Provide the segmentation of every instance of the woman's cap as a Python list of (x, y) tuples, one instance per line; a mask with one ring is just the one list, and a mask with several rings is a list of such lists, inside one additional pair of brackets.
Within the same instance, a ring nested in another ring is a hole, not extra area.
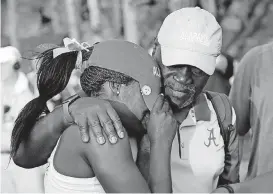
[(127, 41), (119, 40), (107, 40), (94, 45), (93, 51), (91, 55), (86, 64), (100, 67), (112, 70), (118, 72), (122, 73), (131, 77), (139, 82), (143, 96), (143, 97), (148, 108), (151, 110), (154, 104), (161, 89), (161, 82), (160, 71), (157, 64), (145, 49), (133, 43)]

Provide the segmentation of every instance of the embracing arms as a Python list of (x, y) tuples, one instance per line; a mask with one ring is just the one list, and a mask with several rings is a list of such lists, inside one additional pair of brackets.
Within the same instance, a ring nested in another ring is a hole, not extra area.
[[(64, 120), (63, 114), (64, 115), (62, 106), (61, 106), (54, 109), (53, 111), (37, 121), (27, 141), (22, 141), (19, 146), (18, 150), (13, 158), (14, 162), (19, 166), (26, 168), (33, 168), (42, 165), (46, 163), (48, 158), (53, 150), (58, 140), (62, 133), (68, 126), (68, 125)], [(116, 137), (116, 141), (111, 143), (117, 143), (117, 137), (122, 138), (122, 134), (124, 130), (118, 115), (108, 101), (101, 100), (94, 98), (84, 97), (77, 100), (69, 106), (69, 111), (75, 122), (79, 127), (81, 133), (81, 137), (83, 142), (89, 142), (89, 128), (93, 132), (95, 136), (97, 141), (102, 141), (101, 144), (105, 143), (105, 138), (102, 133), (100, 122), (103, 123), (104, 129), (107, 133), (108, 138)], [(117, 133), (121, 135), (118, 136)]]
[(90, 133), (91, 140), (88, 144), (84, 144), (86, 157), (89, 161), (96, 176), (102, 185), (106, 192), (116, 193), (123, 192), (131, 193), (136, 192), (141, 193), (154, 192), (159, 193), (157, 192), (172, 193), (172, 186), (170, 168), (170, 156), (172, 143), (176, 130), (178, 126), (176, 121), (170, 112), (169, 104), (160, 96), (157, 101), (151, 113), (150, 120), (148, 124), (148, 134), (151, 144), (151, 155), (149, 163), (150, 168), (148, 172), (148, 184), (145, 180), (133, 160), (127, 133), (125, 133), (125, 138), (121, 139), (118, 144), (113, 145), (108, 142), (101, 146), (94, 141), (95, 137)]
[(31, 132), (30, 136), (27, 141), (22, 141), (13, 159), (15, 163), (19, 166), (26, 168), (33, 168), (45, 164), (47, 160), (55, 146), (60, 136), (66, 127), (66, 126), (63, 120), (63, 116), (62, 108), (58, 107), (52, 112), (46, 116), (37, 121), (32, 132)]

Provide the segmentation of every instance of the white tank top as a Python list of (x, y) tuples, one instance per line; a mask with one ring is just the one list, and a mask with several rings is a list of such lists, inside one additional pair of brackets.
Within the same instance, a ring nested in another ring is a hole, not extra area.
[[(48, 166), (45, 174), (44, 181), (45, 193), (105, 193), (105, 191), (96, 177), (88, 178), (78, 178), (67, 176), (61, 174), (54, 168), (53, 161), (56, 150), (58, 146), (59, 140), (58, 142), (50, 156), (48, 160)], [(135, 139), (130, 139), (130, 143), (133, 157), (134, 161), (136, 161), (137, 153), (137, 144)]]

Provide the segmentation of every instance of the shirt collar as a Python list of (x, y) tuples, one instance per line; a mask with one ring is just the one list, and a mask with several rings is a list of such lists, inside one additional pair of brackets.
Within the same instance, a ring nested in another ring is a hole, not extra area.
[(188, 114), (186, 118), (182, 123), (180, 126), (182, 127), (196, 125), (196, 122), (199, 121), (210, 121), (211, 112), (209, 107), (208, 105), (207, 98), (206, 98), (204, 93), (201, 93), (198, 98), (196, 102), (194, 107), (190, 109)]

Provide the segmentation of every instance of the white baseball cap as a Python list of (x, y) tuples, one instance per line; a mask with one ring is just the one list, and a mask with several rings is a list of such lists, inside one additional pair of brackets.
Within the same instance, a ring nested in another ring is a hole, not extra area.
[(180, 64), (185, 64), (197, 67), (209, 75), (212, 75), (215, 69), (216, 65), (216, 59), (220, 54), (222, 43), (222, 30), (220, 26), (213, 15), (205, 10), (198, 7), (193, 8), (191, 7), (189, 8), (183, 8), (179, 10), (173, 12), (166, 17), (158, 33), (157, 39), (161, 47), (162, 63), (166, 66), (170, 66)]

